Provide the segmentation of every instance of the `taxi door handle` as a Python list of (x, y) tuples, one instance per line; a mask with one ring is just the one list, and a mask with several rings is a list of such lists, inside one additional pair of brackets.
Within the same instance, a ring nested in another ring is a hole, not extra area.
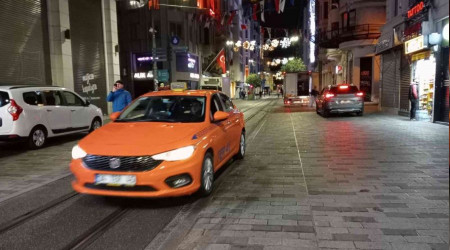
[(48, 112), (52, 112), (52, 110), (45, 110)]
[(75, 112), (77, 110), (72, 109), (74, 110), (71, 110), (71, 112)]

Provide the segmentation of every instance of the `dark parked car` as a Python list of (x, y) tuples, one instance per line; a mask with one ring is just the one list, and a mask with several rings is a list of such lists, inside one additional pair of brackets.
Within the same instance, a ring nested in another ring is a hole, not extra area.
[(343, 85), (338, 85), (324, 88), (321, 92), (316, 101), (316, 112), (322, 114), (322, 116), (327, 117), (333, 113), (355, 113), (359, 116), (362, 116), (364, 112), (364, 92), (359, 91), (357, 87), (352, 85), (342, 84)]

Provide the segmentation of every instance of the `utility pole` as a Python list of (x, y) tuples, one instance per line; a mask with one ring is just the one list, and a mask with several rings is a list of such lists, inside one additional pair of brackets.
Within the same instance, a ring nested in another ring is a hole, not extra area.
[(152, 52), (153, 70), (154, 89), (154, 91), (158, 91), (157, 69), (156, 54), (156, 32), (154, 24), (154, 17), (155, 11), (153, 10), (151, 14), (151, 22), (152, 26), (150, 30), (150, 31), (152, 34)]

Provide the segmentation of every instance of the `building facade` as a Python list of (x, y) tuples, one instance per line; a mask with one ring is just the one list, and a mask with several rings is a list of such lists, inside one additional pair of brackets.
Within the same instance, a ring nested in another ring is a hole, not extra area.
[(54, 85), (66, 87), (75, 91), (103, 109), (104, 114), (108, 112), (106, 97), (111, 87), (111, 81), (119, 78), (119, 58), (115, 50), (117, 43), (116, 1), (112, 0), (34, 0), (30, 1), (1, 1), (0, 6), (0, 42), (2, 47), (0, 54), (4, 60), (0, 64), (0, 85), (18, 84), (37, 85)]
[(381, 36), (376, 47), (376, 53), (382, 55), (381, 66), (381, 108), (385, 111), (401, 115), (407, 116), (410, 110), (409, 93), (409, 86), (412, 81), (418, 83), (419, 97), (417, 119), (448, 123), (449, 104), (448, 91), (448, 53), (448, 1), (388, 0), (387, 5), (387, 23), (383, 27)]
[(317, 43), (320, 46), (318, 66), (321, 69), (320, 84), (322, 86), (345, 83), (357, 85), (365, 94), (365, 102), (379, 102), (379, 71), (380, 57), (375, 55), (375, 46), (380, 35), (380, 30), (386, 19), (386, 2), (382, 0), (319, 0), (317, 6), (318, 23), (319, 31), (316, 37)]

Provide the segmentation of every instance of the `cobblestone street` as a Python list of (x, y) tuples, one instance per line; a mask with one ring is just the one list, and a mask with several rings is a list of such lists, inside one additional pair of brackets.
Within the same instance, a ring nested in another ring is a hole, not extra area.
[(449, 213), (448, 127), (426, 122), (411, 122), (405, 117), (376, 114), (369, 114), (362, 117), (351, 116), (324, 118), (311, 112), (290, 113), (278, 105), (261, 125), (259, 133), (249, 143), (246, 159), (234, 165), (226, 179), (218, 188), (207, 205), (198, 215), (194, 226), (179, 245), (179, 249), (353, 249), (448, 249), (449, 233), (448, 217)]

